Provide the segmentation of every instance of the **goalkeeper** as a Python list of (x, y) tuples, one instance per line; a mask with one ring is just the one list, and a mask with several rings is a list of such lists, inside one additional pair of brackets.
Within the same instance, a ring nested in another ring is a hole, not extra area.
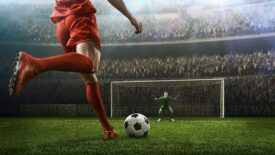
[(161, 120), (161, 115), (163, 111), (169, 112), (171, 119), (171, 121), (175, 122), (173, 121), (175, 121), (173, 117), (173, 110), (171, 106), (170, 107), (170, 102), (171, 100), (175, 100), (177, 99), (169, 96), (168, 97), (168, 92), (166, 91), (164, 91), (164, 95), (158, 98), (154, 98), (154, 100), (159, 102), (160, 104), (161, 102), (161, 107), (160, 107), (158, 115), (158, 120), (156, 121), (160, 122)]

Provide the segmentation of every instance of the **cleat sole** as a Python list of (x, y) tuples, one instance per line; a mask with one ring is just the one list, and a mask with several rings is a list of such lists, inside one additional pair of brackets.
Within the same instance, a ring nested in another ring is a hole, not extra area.
[(15, 88), (17, 80), (17, 76), (20, 63), (21, 56), (21, 52), (19, 52), (19, 55), (15, 58), (14, 65), (15, 65), (13, 71), (12, 75), (9, 81), (9, 92), (10, 96), (14, 96), (15, 94)]

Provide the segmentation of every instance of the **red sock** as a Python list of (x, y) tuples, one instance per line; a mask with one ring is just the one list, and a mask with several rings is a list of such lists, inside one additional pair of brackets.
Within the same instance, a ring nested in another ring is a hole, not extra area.
[(33, 63), (34, 63), (36, 67), (38, 72), (40, 73), (48, 71), (59, 71), (76, 72), (85, 74), (89, 74), (92, 73), (93, 64), (90, 58), (84, 55), (78, 54), (74, 52), (70, 52), (62, 55), (55, 56), (44, 58), (33, 58)]
[(101, 97), (100, 93), (99, 86), (98, 82), (92, 82), (94, 83), (90, 83), (86, 84), (86, 93), (88, 101), (91, 105), (93, 108), (93, 109), (101, 123), (105, 131), (107, 130), (108, 131), (112, 130), (112, 127), (107, 117), (104, 107)]

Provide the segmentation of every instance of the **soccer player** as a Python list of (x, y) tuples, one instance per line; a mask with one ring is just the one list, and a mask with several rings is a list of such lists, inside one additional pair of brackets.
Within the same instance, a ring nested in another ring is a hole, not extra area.
[[(99, 65), (101, 53), (100, 54), (101, 45), (95, 16), (96, 10), (90, 0), (56, 0), (56, 4), (51, 19), (56, 25), (56, 32), (58, 39), (64, 50), (65, 54), (43, 58), (39, 58), (33, 57), (26, 52), (21, 51), (16, 60), (16, 64), (9, 86), (10, 95), (13, 96), (18, 95), (21, 90), (26, 83), (40, 74), (49, 71), (63, 71), (80, 73), (86, 84), (86, 92), (87, 100), (91, 105), (102, 125), (104, 133), (104, 140), (112, 139), (118, 136), (117, 131), (112, 126), (107, 118), (103, 103), (101, 98), (98, 81), (96, 74)], [(135, 29), (135, 33), (138, 34), (142, 32), (142, 24), (130, 13), (122, 0), (108, 0), (110, 4), (122, 13), (126, 17), (127, 17)]]
[(173, 121), (175, 121), (173, 117), (173, 110), (170, 104), (171, 99), (172, 100), (176, 100), (175, 98), (168, 96), (168, 92), (166, 91), (164, 91), (164, 95), (158, 98), (155, 98), (155, 100), (159, 102), (160, 104), (161, 102), (161, 106), (159, 110), (158, 117), (159, 117), (157, 121), (160, 122), (161, 120), (161, 115), (163, 111), (169, 112), (171, 119), (171, 121), (175, 122)]

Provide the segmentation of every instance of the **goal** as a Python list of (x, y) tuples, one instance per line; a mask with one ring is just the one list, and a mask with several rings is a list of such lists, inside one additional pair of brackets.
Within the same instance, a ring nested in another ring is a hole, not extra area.
[(132, 81), (111, 81), (110, 98), (110, 117), (117, 117), (126, 116), (132, 113), (142, 113), (148, 116), (157, 116), (158, 111), (161, 105), (155, 101), (154, 98), (162, 96), (164, 91), (167, 91), (171, 97), (173, 97), (177, 100), (171, 101), (171, 105), (174, 111), (174, 115), (177, 117), (199, 117), (203, 116), (210, 117), (217, 117), (224, 118), (224, 78), (216, 78), (212, 79), (193, 79), (171, 80), (154, 80)]

